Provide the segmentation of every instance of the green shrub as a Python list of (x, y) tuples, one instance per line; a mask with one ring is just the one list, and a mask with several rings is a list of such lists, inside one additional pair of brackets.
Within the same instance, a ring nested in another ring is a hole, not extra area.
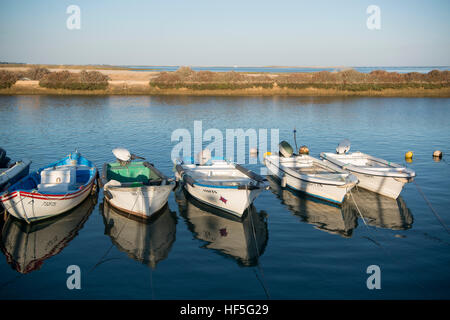
[(46, 75), (40, 80), (39, 85), (43, 87), (55, 89), (85, 90), (103, 90), (108, 87), (108, 83), (109, 77), (97, 71), (87, 71), (83, 70), (79, 73), (71, 73), (66, 70), (59, 72), (52, 72)]
[(220, 72), (202, 71), (196, 72), (187, 67), (182, 67), (175, 72), (163, 72), (158, 76), (150, 81), (150, 86), (165, 89), (184, 88), (196, 90), (235, 89), (241, 89), (257, 87), (268, 88), (272, 88), (275, 82), (282, 88), (301, 89), (310, 88), (331, 89), (353, 91), (363, 91), (372, 90), (379, 91), (384, 89), (415, 88), (424, 88), (426, 89), (448, 87), (450, 82), (450, 71), (442, 71), (434, 70), (426, 74), (414, 72), (403, 74), (381, 70), (376, 70), (369, 73), (361, 73), (355, 70), (351, 69), (335, 72), (324, 71), (308, 73), (287, 73), (270, 76), (266, 74), (257, 75), (240, 73), (232, 71), (228, 72)]
[(29, 69), (24, 73), (24, 76), (32, 80), (40, 80), (50, 73), (50, 72), (47, 68), (37, 67), (33, 67)]
[(19, 75), (16, 73), (4, 70), (0, 70), (0, 89), (9, 88), (13, 85), (14, 85), (17, 80), (19, 79)]
[(150, 84), (153, 87), (157, 87), (161, 89), (177, 89), (184, 88), (194, 90), (232, 90), (241, 89), (256, 88), (260, 87), (265, 88), (272, 88), (274, 83), (267, 82), (259, 83), (255, 82), (247, 83), (249, 82), (243, 83), (229, 82), (211, 83), (207, 83), (179, 82), (175, 83), (157, 82), (152, 81)]

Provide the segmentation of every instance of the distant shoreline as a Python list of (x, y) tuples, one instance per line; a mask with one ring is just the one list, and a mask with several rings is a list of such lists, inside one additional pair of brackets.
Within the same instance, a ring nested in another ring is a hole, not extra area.
[(266, 88), (258, 87), (241, 89), (199, 90), (195, 90), (183, 88), (175, 89), (163, 89), (153, 88), (148, 85), (148, 81), (120, 81), (109, 81), (109, 87), (105, 90), (80, 90), (58, 89), (52, 89), (40, 87), (37, 81), (19, 81), (11, 88), (0, 90), (0, 95), (89, 95), (93, 96), (110, 95), (147, 95), (151, 96), (166, 95), (218, 96), (362, 96), (385, 97), (441, 97), (450, 98), (450, 88), (431, 89), (417, 88), (387, 89), (379, 91), (372, 90), (362, 91), (349, 91), (333, 89), (327, 89), (309, 88), (301, 89), (279, 88)]
[[(51, 65), (50, 72), (66, 70), (77, 73), (84, 69), (98, 71), (109, 77), (108, 86), (105, 90), (83, 90), (53, 89), (41, 87), (38, 80), (19, 80), (11, 88), (0, 89), (0, 95), (122, 95), (147, 95), (151, 96), (164, 95), (224, 96), (343, 96), (406, 97), (450, 97), (450, 87), (447, 83), (441, 88), (431, 86), (427, 88), (421, 87), (397, 87), (374, 90), (364, 87), (357, 90), (346, 90), (349, 86), (336, 88), (319, 86), (324, 83), (307, 84), (302, 87), (283, 87), (282, 82), (277, 86), (277, 80), (282, 74), (266, 74), (239, 72), (249, 79), (246, 87), (230, 86), (226, 85), (234, 82), (222, 83), (226, 86), (208, 87), (208, 82), (202, 83), (197, 88), (194, 83), (190, 83), (191, 86), (170, 87), (158, 86), (158, 82), (150, 86), (150, 81), (157, 80), (162, 73), (158, 71), (144, 71), (136, 72), (125, 68), (104, 66), (104, 70), (98, 66), (57, 66)], [(1, 64), (0, 70), (17, 71), (23, 71), (29, 68), (29, 65), (15, 65)], [(266, 77), (265, 83), (251, 80), (259, 77)], [(372, 83), (368, 82), (366, 87), (370, 88)]]

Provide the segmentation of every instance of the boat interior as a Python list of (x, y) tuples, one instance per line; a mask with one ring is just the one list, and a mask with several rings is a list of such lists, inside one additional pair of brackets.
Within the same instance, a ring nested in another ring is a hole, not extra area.
[(132, 162), (125, 166), (122, 166), (119, 162), (109, 163), (106, 166), (106, 177), (108, 181), (115, 180), (121, 183), (121, 186), (136, 187), (144, 185), (160, 185), (162, 181), (161, 177), (155, 172), (148, 167), (144, 166), (144, 162)]
[(300, 174), (304, 175), (308, 175), (331, 179), (340, 179), (345, 180), (345, 177), (349, 174), (342, 172), (340, 172), (321, 163), (317, 161), (313, 161), (312, 159), (302, 159), (298, 157), (293, 157), (291, 158), (280, 158), (281, 164), (285, 167), (291, 169)]
[(233, 167), (229, 166), (229, 167), (216, 168), (213, 166), (189, 166), (188, 171), (188, 175), (192, 177), (197, 183), (204, 184), (224, 186), (236, 186), (253, 182), (251, 178), (246, 175)]
[(73, 165), (61, 165), (59, 166), (50, 167), (38, 172), (32, 172), (25, 178), (21, 180), (9, 188), (9, 192), (12, 192), (16, 190), (36, 190), (40, 193), (65, 193), (77, 190), (82, 186), (88, 183), (93, 173), (93, 169), (84, 165), (71, 166)]
[(386, 163), (381, 162), (371, 158), (366, 155), (359, 153), (352, 153), (350, 154), (339, 154), (327, 155), (327, 157), (331, 157), (345, 164), (349, 164), (360, 167), (367, 167), (373, 170), (385, 171), (389, 170), (402, 171), (405, 169), (403, 168), (399, 168), (393, 165), (390, 165)]

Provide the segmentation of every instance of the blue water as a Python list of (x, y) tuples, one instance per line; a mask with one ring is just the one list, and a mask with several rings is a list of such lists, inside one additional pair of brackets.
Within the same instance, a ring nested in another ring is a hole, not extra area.
[[(4, 255), (0, 263), (0, 298), (125, 299), (335, 299), (422, 299), (450, 298), (450, 236), (421, 196), (413, 182), (405, 186), (400, 198), (395, 201), (361, 190), (354, 190), (355, 201), (368, 222), (365, 226), (350, 198), (346, 200), (342, 208), (331, 206), (281, 188), (276, 181), (270, 181), (271, 188), (259, 196), (244, 221), (236, 221), (196, 203), (178, 191), (170, 195), (167, 208), (151, 224), (144, 224), (127, 218), (103, 205), (102, 192), (64, 216), (30, 228), (11, 220), (3, 224), (1, 248)], [(225, 134), (226, 129), (279, 129), (280, 138), (292, 142), (292, 128), (296, 127), (298, 144), (306, 144), (314, 157), (324, 151), (332, 151), (343, 137), (352, 140), (352, 148), (392, 161), (404, 164), (404, 153), (411, 149), (414, 153), (413, 162), (406, 164), (417, 172), (416, 182), (446, 226), (450, 226), (450, 159), (450, 100), (441, 98), (249, 97), (188, 97), (0, 96), (0, 145), (14, 159), (31, 158), (33, 170), (59, 159), (76, 148), (100, 168), (104, 162), (113, 160), (111, 149), (123, 145), (134, 153), (145, 157), (167, 175), (173, 176), (170, 154), (176, 143), (171, 141), (171, 133), (178, 128), (186, 128), (193, 134), (194, 120), (202, 120), (203, 129), (216, 128)], [(381, 271), (381, 290), (368, 290), (366, 268), (377, 264)], [(78, 265), (81, 270), (81, 290), (67, 290), (68, 265)], [(435, 149), (443, 150), (444, 160), (437, 162), (433, 161), (432, 154)], [(246, 165), (258, 173), (262, 166), (259, 162)]]
[[(255, 72), (278, 73), (309, 72), (329, 71), (330, 72), (348, 69), (347, 67), (272, 67), (255, 67), (233, 66), (191, 66), (192, 70), (197, 71), (229, 72), (229, 71), (242, 72)], [(433, 70), (445, 71), (450, 69), (450, 66), (420, 66), (386, 67), (382, 66), (374, 67), (368, 66), (364, 67), (355, 66), (351, 67), (348, 67), (363, 73), (369, 73), (375, 70), (384, 70), (389, 72), (406, 73), (412, 72), (427, 73)], [(181, 66), (122, 66), (133, 69), (138, 69), (135, 71), (175, 71)]]

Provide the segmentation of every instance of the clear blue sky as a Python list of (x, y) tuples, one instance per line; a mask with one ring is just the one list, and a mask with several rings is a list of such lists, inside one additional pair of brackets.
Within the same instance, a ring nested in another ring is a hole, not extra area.
[[(70, 0), (12, 1), (0, 0), (0, 61), (59, 64), (172, 65), (227, 65), (252, 66), (273, 65), (306, 66), (425, 66), (450, 65), (450, 1), (380, 0), (305, 1), (297, 0), (229, 0), (225, 1), (207, 0), (129, 0), (125, 1), (103, 0)], [(73, 3), (81, 8), (81, 30), (71, 30), (66, 29), (66, 8)], [(381, 30), (369, 30), (366, 26), (367, 15), (366, 8), (372, 4), (378, 5), (381, 10)]]

